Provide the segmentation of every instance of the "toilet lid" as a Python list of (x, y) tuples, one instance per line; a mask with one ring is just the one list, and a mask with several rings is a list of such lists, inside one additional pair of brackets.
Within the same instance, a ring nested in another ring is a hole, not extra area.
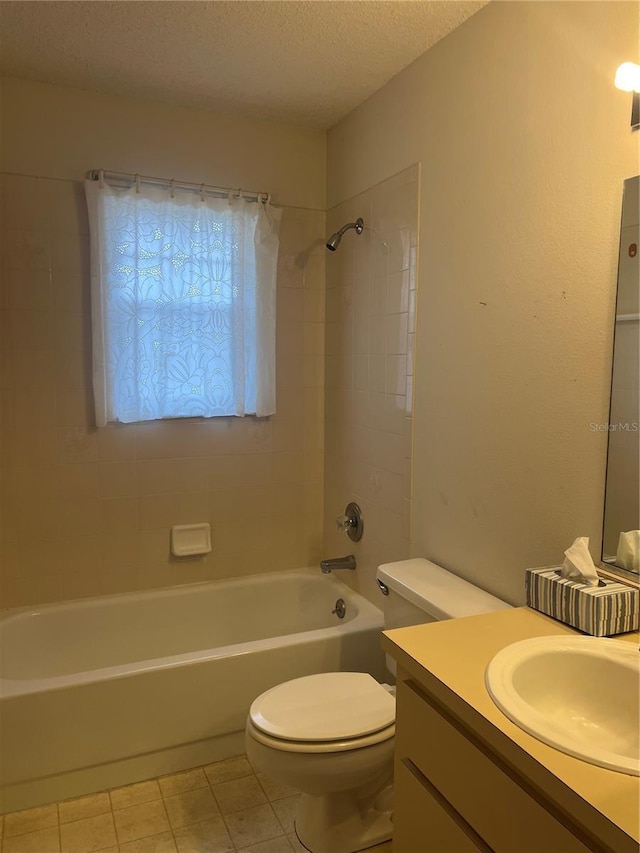
[(316, 674), (288, 681), (265, 692), (254, 701), (250, 709), (250, 717), (255, 727), (274, 737), (295, 741), (335, 741), (361, 737), (390, 726), (395, 720), (395, 698), (367, 673), (338, 672)]

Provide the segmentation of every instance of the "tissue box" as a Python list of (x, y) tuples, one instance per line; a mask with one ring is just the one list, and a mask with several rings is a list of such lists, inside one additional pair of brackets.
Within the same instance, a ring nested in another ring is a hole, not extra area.
[(561, 577), (559, 567), (527, 569), (525, 583), (527, 605), (593, 636), (609, 636), (637, 629), (640, 622), (640, 591), (617, 581), (601, 578), (599, 586), (591, 586)]

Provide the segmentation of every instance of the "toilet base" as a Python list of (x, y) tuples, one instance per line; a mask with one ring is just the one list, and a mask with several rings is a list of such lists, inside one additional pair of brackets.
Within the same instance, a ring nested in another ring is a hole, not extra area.
[(356, 853), (391, 839), (392, 835), (391, 810), (379, 810), (376, 805), (383, 807), (389, 804), (390, 797), (384, 796), (386, 789), (372, 801), (370, 797), (363, 801), (358, 799), (355, 792), (338, 792), (331, 794), (318, 795), (302, 794), (297, 809), (295, 824), (296, 832), (302, 844), (312, 853)]

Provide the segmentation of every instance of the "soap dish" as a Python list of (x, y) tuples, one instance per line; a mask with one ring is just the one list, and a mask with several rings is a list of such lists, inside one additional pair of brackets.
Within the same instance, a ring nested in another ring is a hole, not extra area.
[(211, 544), (211, 538), (210, 525), (207, 523), (197, 523), (199, 524), (179, 525), (171, 527), (171, 551), (174, 556), (183, 557), (202, 555), (209, 553), (212, 549)]

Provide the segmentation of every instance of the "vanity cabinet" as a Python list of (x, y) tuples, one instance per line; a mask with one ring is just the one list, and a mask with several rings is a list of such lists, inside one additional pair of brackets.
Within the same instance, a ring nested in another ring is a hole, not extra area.
[(494, 752), (470, 729), (406, 673), (398, 671), (397, 695), (394, 819), (394, 853), (470, 853), (477, 851), (500, 853), (579, 853), (610, 850), (598, 844), (558, 811), (554, 803), (537, 790), (498, 754)]
[[(513, 724), (494, 704), (485, 686), (485, 669), (497, 653), (510, 644), (543, 636), (576, 636), (575, 630), (526, 607), (383, 631), (382, 649), (395, 658), (398, 667), (395, 752), (394, 853), (585, 853), (640, 853), (640, 778), (589, 764), (544, 744)], [(638, 647), (640, 635), (630, 634), (623, 637)]]
[(393, 849), (399, 853), (414, 853), (430, 851), (441, 853), (473, 853), (490, 850), (474, 831), (408, 758), (395, 763), (395, 799)]

